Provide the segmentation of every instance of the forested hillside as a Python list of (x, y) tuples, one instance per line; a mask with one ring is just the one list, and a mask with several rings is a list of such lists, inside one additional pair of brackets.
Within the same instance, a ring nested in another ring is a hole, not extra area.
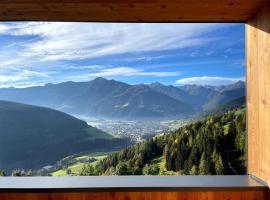
[(243, 174), (245, 171), (245, 134), (246, 130), (245, 109), (239, 109), (219, 115), (211, 115), (202, 120), (187, 125), (171, 133), (165, 134), (127, 148), (119, 152), (113, 154), (102, 160), (94, 167), (90, 164), (86, 165), (81, 171), (81, 175), (139, 175), (143, 174), (164, 175), (168, 174), (191, 175), (206, 175), (210, 174), (214, 175), (227, 174)]
[(25, 170), (32, 169), (38, 169), (44, 166), (53, 164), (58, 160), (66, 156), (84, 151), (111, 150), (118, 150), (125, 147), (129, 144), (129, 140), (124, 138), (113, 138), (113, 136), (89, 125), (85, 122), (62, 112), (47, 108), (34, 106), (12, 102), (0, 101), (0, 169), (4, 170), (8, 173), (13, 170), (20, 168)]

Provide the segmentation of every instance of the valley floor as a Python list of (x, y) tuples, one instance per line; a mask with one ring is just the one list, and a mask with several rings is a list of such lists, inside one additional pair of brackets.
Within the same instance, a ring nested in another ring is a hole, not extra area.
[(143, 140), (165, 132), (173, 131), (190, 122), (193, 119), (185, 118), (181, 119), (163, 120), (141, 120), (137, 121), (133, 120), (113, 120), (99, 119), (81, 118), (86, 121), (87, 121), (88, 124), (113, 135), (115, 137), (127, 137), (131, 139), (131, 140), (136, 143), (144, 141)]

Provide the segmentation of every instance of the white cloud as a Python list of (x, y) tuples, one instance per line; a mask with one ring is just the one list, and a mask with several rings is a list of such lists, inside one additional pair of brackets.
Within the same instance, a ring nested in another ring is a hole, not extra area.
[(49, 77), (46, 73), (42, 72), (38, 72), (29, 70), (24, 70), (20, 73), (22, 76), (29, 77), (33, 76), (40, 77), (45, 77), (45, 78)]
[(0, 75), (0, 76), (0, 83), (13, 82), (17, 81), (24, 80), (27, 78), (19, 75), (17, 76), (2, 75)]
[(70, 69), (100, 69), (104, 68), (104, 66), (98, 65), (83, 65), (81, 66), (69, 66)]
[(19, 88), (24, 88), (36, 86), (43, 86), (44, 84), (45, 83), (40, 83), (32, 81), (25, 81), (21, 82), (18, 82), (14, 83), (2, 84), (0, 81), (0, 88), (8, 88), (12, 87)]
[(117, 68), (104, 69), (99, 71), (99, 72), (88, 74), (88, 76), (93, 77), (106, 77), (125, 76), (152, 76), (161, 77), (172, 76), (176, 76), (180, 74), (179, 72), (147, 72), (141, 69), (136, 69), (128, 67), (115, 67)]
[(213, 24), (155, 24), (101, 23), (88, 23), (40, 22), (23, 23), (4, 23), (0, 24), (3, 28), (2, 33), (19, 36), (23, 36), (27, 35), (40, 37), (38, 41), (34, 40), (30, 41), (26, 44), (20, 44), (24, 49), (21, 55), (27, 58), (29, 57), (42, 60), (68, 60), (90, 58), (118, 54), (134, 52), (153, 51), (167, 50), (170, 49), (192, 47), (202, 45), (218, 38), (207, 38), (202, 35), (218, 28), (223, 27), (223, 25)]
[(158, 56), (143, 56), (135, 58), (135, 60), (140, 61), (155, 61), (166, 58), (172, 57), (175, 55), (160, 55)]
[(195, 51), (190, 54), (191, 57), (195, 57), (199, 55), (199, 51)]
[(10, 83), (14, 83), (14, 82), (27, 80), (31, 77), (39, 77), (48, 78), (48, 75), (44, 73), (33, 71), (27, 70), (23, 70), (20, 72), (14, 73), (3, 75), (5, 74), (0, 75), (0, 83), (5, 83), (3, 84)]
[(9, 29), (9, 27), (8, 26), (4, 24), (0, 24), (0, 34), (3, 33), (7, 32)]
[(210, 76), (203, 76), (199, 77), (194, 77), (184, 78), (176, 81), (176, 84), (180, 84), (183, 85), (188, 84), (205, 85), (224, 85), (228, 84), (233, 83), (240, 80), (244, 81), (245, 79), (245, 77), (238, 77), (234, 78), (228, 77)]
[[(158, 54), (144, 54), (146, 56), (140, 56), (145, 52), (160, 51), (181, 48), (199, 47), (222, 38), (206, 38), (206, 34), (220, 28), (227, 27), (229, 25), (215, 24), (169, 24), (109, 23), (76, 23), (54, 22), (10, 22), (8, 23), (0, 23), (0, 35), (8, 35), (17, 36), (13, 41), (7, 42), (0, 49), (0, 68), (1, 72), (0, 81), (1, 85), (26, 83), (33, 84), (44, 81), (53, 71), (59, 75), (51, 76), (49, 80), (53, 81), (53, 77), (67, 79), (72, 76), (85, 80), (98, 76), (109, 77), (123, 76), (127, 77), (132, 76), (153, 76), (157, 77), (176, 76), (181, 72), (166, 72), (157, 70), (160, 64), (155, 65), (151, 71), (148, 71), (140, 65), (140, 69), (129, 67), (115, 67), (111, 66), (89, 65), (84, 62), (82, 66), (77, 65), (76, 60), (80, 59), (93, 58), (128, 53), (140, 53), (134, 54), (138, 61), (154, 61), (172, 56), (158, 52)], [(68, 73), (62, 74), (65, 69), (70, 69), (68, 72), (73, 71), (72, 69), (77, 69), (75, 74)], [(117, 56), (113, 58), (120, 60), (129, 59), (129, 57), (122, 56), (123, 58)], [(12, 72), (11, 68), (17, 68), (19, 71)], [(92, 73), (80, 73), (83, 71), (89, 71)], [(161, 69), (166, 64), (162, 64)], [(36, 71), (46, 71), (41, 73)]]

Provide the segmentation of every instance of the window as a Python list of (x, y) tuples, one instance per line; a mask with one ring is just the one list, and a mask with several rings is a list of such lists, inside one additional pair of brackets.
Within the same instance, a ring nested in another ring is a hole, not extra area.
[(67, 23), (7, 22), (0, 24), (0, 73), (0, 167), (2, 175), (24, 176), (49, 175), (55, 176), (76, 175), (170, 175), (245, 174), (246, 169), (245, 142), (246, 137), (245, 90), (245, 41), (243, 24), (149, 24), (101, 23)]

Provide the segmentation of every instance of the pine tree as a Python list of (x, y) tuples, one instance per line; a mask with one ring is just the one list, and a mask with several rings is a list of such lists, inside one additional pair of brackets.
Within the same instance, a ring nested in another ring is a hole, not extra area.
[(170, 155), (170, 151), (168, 145), (165, 145), (164, 152), (165, 161), (166, 165), (166, 169), (169, 170), (171, 169), (171, 162), (170, 159), (171, 161), (170, 157), (171, 159)]
[(116, 174), (119, 175), (130, 175), (131, 173), (129, 171), (126, 163), (120, 162), (122, 163), (118, 163), (120, 164), (116, 167)]
[(26, 171), (22, 169), (23, 170), (17, 169), (13, 171), (12, 172), (12, 176), (32, 176), (32, 171), (31, 170), (27, 171)]
[(196, 165), (193, 165), (189, 173), (191, 175), (198, 175), (198, 169)]
[(83, 166), (80, 173), (81, 176), (92, 176), (97, 175), (94, 168), (91, 164), (85, 164), (87, 165), (83, 165)]
[(215, 163), (215, 170), (217, 175), (223, 175), (224, 173), (224, 167), (222, 158), (219, 154), (218, 158)]
[(5, 171), (1, 170), (0, 171), (0, 176), (6, 176), (6, 175)]
[(116, 172), (116, 168), (114, 167), (110, 167), (105, 173), (105, 175), (114, 176), (112, 175), (117, 175)]
[(214, 163), (218, 160), (219, 156), (216, 149), (215, 149), (212, 155), (212, 159)]
[(200, 163), (199, 166), (199, 174), (202, 175), (206, 175), (210, 174), (209, 171), (207, 163), (205, 156), (205, 153), (203, 153), (201, 157)]

